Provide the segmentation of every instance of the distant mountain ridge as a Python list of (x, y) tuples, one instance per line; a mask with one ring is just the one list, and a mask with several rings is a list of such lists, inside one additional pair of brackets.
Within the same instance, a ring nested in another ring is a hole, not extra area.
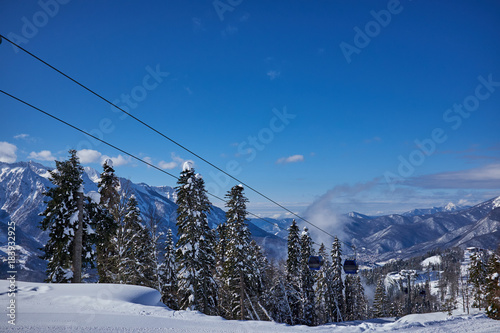
[[(448, 205), (443, 207), (426, 209), (416, 209), (406, 213), (381, 216), (369, 216), (355, 212), (333, 217), (331, 222), (322, 221), (322, 227), (333, 235), (338, 235), (340, 226), (343, 242), (356, 245), (359, 261), (367, 264), (399, 258), (406, 258), (424, 253), (438, 247), (443, 249), (455, 246), (465, 247), (474, 246), (493, 249), (497, 247), (500, 239), (500, 196), (471, 207), (464, 207)], [(18, 279), (30, 281), (43, 281), (45, 262), (36, 257), (41, 254), (39, 249), (48, 240), (48, 234), (38, 228), (41, 217), (37, 215), (44, 210), (46, 197), (42, 193), (53, 184), (49, 180), (48, 168), (38, 163), (30, 162), (0, 163), (0, 258), (6, 261), (7, 243), (7, 222), (16, 221), (16, 242), (20, 247), (18, 252), (21, 268)], [(136, 184), (120, 177), (121, 186), (129, 188), (129, 194), (135, 194), (144, 217), (155, 211), (160, 218), (159, 231), (165, 232), (168, 228), (172, 229), (176, 238), (176, 191), (170, 186), (152, 186), (142, 183)], [(291, 223), (292, 218), (280, 219), (250, 219), (248, 223), (253, 237), (264, 249), (270, 257), (277, 259), (286, 258), (286, 249), (287, 229)], [(96, 170), (86, 167), (83, 177), (85, 192), (96, 191), (99, 174)], [(214, 228), (225, 219), (225, 212), (214, 205), (208, 217), (210, 227)], [(0, 278), (5, 277), (6, 265), (2, 264), (0, 271)], [(305, 224), (298, 219), (301, 228)], [(344, 249), (344, 253), (348, 253), (351, 249)], [(313, 231), (313, 227), (306, 225)]]
[[(7, 224), (11, 221), (16, 221), (16, 242), (19, 247), (18, 253), (21, 267), (18, 279), (29, 281), (40, 281), (44, 279), (45, 262), (37, 257), (42, 254), (39, 250), (48, 239), (48, 232), (44, 232), (38, 227), (42, 218), (37, 215), (45, 209), (47, 199), (43, 194), (49, 187), (53, 186), (50, 180), (49, 168), (38, 163), (32, 162), (19, 162), (11, 164), (0, 162), (0, 257), (4, 262), (7, 257)], [(176, 241), (177, 237), (176, 219), (177, 215), (176, 193), (174, 188), (167, 186), (150, 186), (144, 183), (136, 184), (123, 178), (119, 178), (122, 187), (127, 189), (129, 195), (134, 193), (144, 220), (148, 215), (155, 214), (159, 217), (158, 231), (166, 233), (168, 228), (172, 229)], [(266, 249), (271, 256), (279, 256), (275, 249), (283, 245), (284, 241), (280, 238), (268, 233), (249, 222), (249, 228), (257, 242)], [(101, 174), (90, 167), (84, 167), (83, 177), (85, 193), (98, 190), (97, 183)], [(225, 220), (225, 211), (213, 205), (208, 218), (209, 225), (212, 229)], [(5, 277), (7, 268), (3, 263), (0, 269), (0, 278)]]

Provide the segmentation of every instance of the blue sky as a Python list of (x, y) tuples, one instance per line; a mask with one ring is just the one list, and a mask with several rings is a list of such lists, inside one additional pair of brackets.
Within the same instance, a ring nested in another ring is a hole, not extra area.
[[(356, 211), (369, 214), (399, 212), (413, 208), (455, 203), (475, 203), (500, 195), (500, 4), (496, 1), (252, 1), (92, 1), (0, 1), (0, 33), (8, 37), (200, 155), (294, 211), (302, 213), (319, 206), (329, 214)], [(118, 111), (4, 41), (0, 46), (0, 88), (100, 137), (178, 176), (183, 161), (193, 160), (197, 171), (204, 176), (209, 191), (222, 196), (234, 183), (203, 162)], [(153, 185), (175, 185), (175, 179), (145, 166), (5, 96), (0, 93), (0, 162), (33, 160), (53, 167), (53, 159), (66, 159), (68, 148), (78, 149), (84, 164), (100, 170), (99, 162), (109, 156), (115, 160), (117, 175)], [(285, 216), (284, 212), (247, 189), (251, 211), (267, 216)]]

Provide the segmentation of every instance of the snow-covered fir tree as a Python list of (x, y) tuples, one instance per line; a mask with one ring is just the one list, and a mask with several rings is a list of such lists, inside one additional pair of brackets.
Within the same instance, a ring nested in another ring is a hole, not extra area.
[(103, 217), (100, 219), (104, 222), (96, 226), (97, 240), (96, 238), (97, 268), (100, 283), (112, 283), (117, 272), (117, 268), (115, 259), (116, 254), (113, 250), (113, 246), (112, 242), (119, 224), (119, 206), (120, 196), (118, 191), (119, 185), (119, 181), (114, 172), (112, 160), (108, 158), (103, 164), (103, 172), (101, 173), (98, 185), (100, 197), (100, 205), (103, 210)]
[(388, 308), (386, 291), (383, 277), (381, 277), (377, 282), (377, 284), (374, 296), (373, 309), (373, 316), (376, 318), (384, 317), (388, 315)]
[(79, 208), (78, 198), (83, 195), (83, 184), (82, 175), (83, 171), (75, 150), (69, 150), (70, 158), (65, 161), (56, 161), (56, 169), (50, 172), (50, 179), (55, 186), (49, 189), (44, 194), (49, 198), (46, 209), (39, 215), (44, 216), (40, 226), (41, 230), (49, 230), (49, 239), (44, 248), (44, 254), (41, 258), (48, 260), (47, 269), (47, 282), (65, 283), (74, 280), (79, 281), (80, 277), (74, 276), (73, 254), (75, 250), (75, 236), (79, 223), (79, 215), (82, 214), (83, 220), (81, 251), (81, 267), (92, 266), (95, 254), (92, 248), (92, 243), (94, 231), (89, 212), (85, 209), (87, 205), (82, 204), (81, 212)]
[(136, 257), (139, 240), (143, 228), (141, 224), (142, 219), (140, 215), (140, 212), (137, 201), (134, 195), (131, 195), (127, 201), (127, 205), (124, 211), (125, 215), (122, 222), (119, 226), (116, 235), (116, 239), (113, 243), (116, 247), (115, 251), (117, 255), (118, 262), (117, 263), (118, 271), (116, 283), (131, 284), (139, 284), (139, 279), (137, 269), (137, 261)]
[(225, 280), (224, 275), (224, 264), (226, 257), (228, 238), (227, 225), (225, 221), (219, 224), (216, 228), (216, 239), (217, 239), (215, 248), (216, 256), (216, 268), (215, 279), (218, 286), (218, 297), (219, 315), (225, 318), (232, 318), (230, 303), (231, 305), (231, 292), (229, 286), (224, 283)]
[(331, 269), (331, 263), (327, 252), (324, 244), (322, 243), (318, 251), (318, 255), (322, 257), (323, 263), (319, 270), (316, 274), (316, 288), (315, 292), (316, 298), (316, 306), (318, 324), (322, 324), (327, 323), (331, 321), (328, 309), (331, 305), (331, 275), (330, 277)]
[(177, 243), (176, 260), (178, 267), (179, 305), (181, 309), (197, 310), (209, 315), (217, 315), (217, 285), (214, 279), (215, 267), (215, 234), (209, 227), (207, 217), (210, 207), (210, 203), (207, 197), (202, 177), (194, 171), (186, 161), (178, 181), (177, 192), (177, 224), (179, 239)]
[(151, 232), (147, 226), (140, 224), (140, 229), (134, 243), (134, 252), (133, 256), (135, 260), (135, 274), (134, 284), (154, 288), (158, 288), (158, 276), (156, 275), (157, 261), (155, 257), (155, 248), (156, 244), (151, 236)]
[(314, 272), (309, 267), (309, 257), (315, 254), (312, 245), (312, 240), (309, 234), (307, 226), (306, 228), (305, 226), (300, 238), (301, 250), (300, 270), (301, 274), (301, 301), (302, 305), (301, 318), (302, 323), (309, 326), (316, 325), (315, 295), (314, 290), (314, 285), (315, 281)]
[(281, 323), (291, 323), (295, 321), (292, 315), (288, 294), (289, 290), (288, 283), (286, 279), (286, 268), (284, 262), (280, 262), (275, 266), (270, 264), (268, 278), (271, 286), (266, 293), (268, 295), (266, 303), (266, 307), (272, 320)]
[(485, 301), (485, 297), (486, 291), (485, 291), (487, 271), (487, 256), (485, 252), (481, 251), (477, 251), (471, 256), (471, 260), (469, 268), (469, 282), (472, 284), (473, 288), (472, 294), (473, 298), (473, 302), (472, 306), (480, 309), (486, 307)]
[(367, 315), (367, 300), (364, 293), (364, 287), (362, 286), (360, 276), (357, 274), (347, 274), (345, 280), (345, 306), (346, 304), (345, 314), (346, 320), (361, 320), (366, 319)]
[(293, 220), (291, 225), (288, 229), (287, 251), (286, 270), (286, 283), (285, 288), (288, 299), (287, 303), (290, 308), (290, 320), (286, 322), (291, 325), (294, 325), (300, 322), (302, 310), (301, 297), (301, 271), (300, 267), (301, 253), (301, 246), (300, 241), (299, 228), (295, 220)]
[(489, 258), (487, 265), (487, 273), (485, 281), (485, 290), (486, 294), (485, 298), (486, 304), (486, 312), (489, 317), (493, 319), (500, 320), (500, 246), (496, 253), (492, 254)]
[(331, 257), (332, 258), (331, 271), (329, 275), (331, 279), (330, 288), (328, 296), (330, 300), (328, 310), (330, 318), (329, 320), (336, 322), (340, 322), (345, 320), (345, 315), (344, 288), (344, 284), (342, 280), (342, 252), (340, 240), (335, 236), (334, 240), (332, 244)]
[(160, 282), (161, 286), (162, 302), (170, 308), (174, 310), (178, 310), (177, 291), (178, 287), (177, 282), (177, 269), (175, 259), (175, 250), (172, 232), (170, 228), (167, 231), (164, 252), (164, 260), (160, 267)]
[(160, 268), (162, 264), (162, 260), (160, 258), (160, 239), (165, 234), (159, 231), (159, 226), (161, 218), (158, 212), (155, 204), (150, 205), (145, 217), (146, 221), (145, 226), (148, 233), (151, 244), (149, 248), (154, 282), (154, 288), (160, 291), (162, 290), (160, 276), (161, 275)]
[(257, 304), (252, 304), (252, 300), (259, 292), (262, 284), (259, 278), (260, 273), (256, 264), (254, 256), (255, 248), (250, 247), (251, 237), (246, 221), (246, 204), (248, 200), (243, 193), (243, 188), (240, 184), (232, 188), (226, 196), (228, 210), (226, 214), (226, 228), (227, 236), (226, 252), (222, 274), (224, 286), (228, 288), (229, 296), (227, 307), (230, 311), (229, 315), (231, 319), (249, 319), (255, 316), (254, 310)]

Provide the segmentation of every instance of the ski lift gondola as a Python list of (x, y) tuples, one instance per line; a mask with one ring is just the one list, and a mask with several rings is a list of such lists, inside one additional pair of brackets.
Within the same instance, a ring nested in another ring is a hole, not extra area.
[(344, 261), (344, 265), (343, 267), (345, 274), (357, 274), (358, 268), (358, 266), (356, 260), (356, 251), (354, 246), (352, 246), (354, 254), (355, 255), (351, 258)]
[(319, 270), (323, 264), (324, 263), (323, 260), (322, 256), (310, 256), (308, 260), (308, 265), (311, 270)]
[(345, 274), (357, 274), (358, 268), (358, 264), (357, 266), (356, 260), (348, 259), (347, 258), (344, 262), (344, 266), (343, 267)]

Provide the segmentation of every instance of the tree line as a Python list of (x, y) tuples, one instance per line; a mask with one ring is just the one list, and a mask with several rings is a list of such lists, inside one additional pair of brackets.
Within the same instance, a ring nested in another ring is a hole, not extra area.
[[(194, 310), (209, 315), (219, 315), (227, 319), (256, 320), (269, 320), (290, 324), (318, 325), (331, 322), (338, 322), (401, 314), (400, 303), (392, 310), (387, 301), (391, 294), (379, 277), (373, 306), (369, 306), (360, 275), (342, 274), (342, 255), (341, 242), (335, 237), (329, 254), (322, 243), (316, 254), (310, 234), (305, 227), (301, 232), (295, 220), (288, 230), (286, 261), (269, 261), (261, 249), (252, 238), (247, 223), (246, 199), (242, 185), (233, 186), (226, 195), (226, 219), (214, 229), (209, 228), (208, 217), (211, 207), (202, 177), (188, 163), (184, 166), (177, 183), (177, 241), (169, 228), (164, 236), (158, 232), (158, 219), (152, 214), (141, 212), (136, 198), (119, 182), (110, 160), (104, 162), (98, 185), (98, 193), (83, 195), (83, 171), (75, 150), (70, 150), (68, 161), (56, 161), (56, 169), (50, 171), (52, 186), (45, 194), (48, 199), (46, 208), (40, 215), (44, 217), (40, 225), (42, 229), (49, 232), (49, 240), (45, 245), (43, 259), (47, 260), (47, 282), (59, 283), (80, 282), (86, 269), (93, 268), (97, 270), (98, 282), (141, 285), (157, 289), (161, 293), (163, 303), (173, 310)], [(318, 271), (311, 270), (307, 262), (312, 255), (322, 256), (324, 263)]]

